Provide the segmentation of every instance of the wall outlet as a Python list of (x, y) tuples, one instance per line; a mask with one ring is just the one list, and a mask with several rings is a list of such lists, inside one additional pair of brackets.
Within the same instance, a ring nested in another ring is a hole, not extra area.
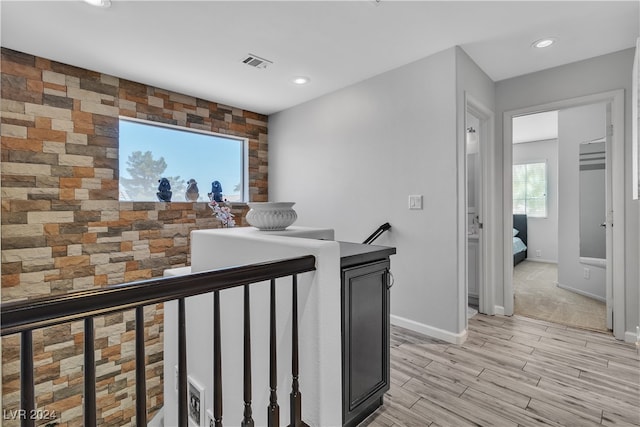
[(535, 252), (535, 256), (539, 258), (541, 257), (541, 250), (536, 250)]
[(585, 279), (590, 279), (590, 269), (588, 268), (584, 268), (583, 273), (584, 280)]

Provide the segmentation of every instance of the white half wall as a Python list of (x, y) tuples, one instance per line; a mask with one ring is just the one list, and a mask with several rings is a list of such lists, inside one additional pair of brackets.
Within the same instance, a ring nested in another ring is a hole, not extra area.
[(558, 263), (558, 142), (556, 138), (551, 140), (526, 142), (513, 145), (513, 163), (517, 164), (547, 161), (547, 218), (528, 217), (527, 225), (528, 231), (528, 259), (539, 261)]
[[(251, 226), (226, 229), (197, 230), (192, 232), (192, 273), (208, 270), (309, 255), (316, 256), (316, 270), (298, 275), (298, 299), (300, 386), (304, 418), (310, 425), (333, 427), (342, 426), (341, 339), (341, 288), (339, 243), (330, 240), (333, 235), (331, 230), (311, 230), (294, 227), (282, 232), (261, 232)], [(222, 344), (223, 417), (225, 425), (239, 426), (242, 418), (243, 398), (243, 287), (220, 291), (221, 338)], [(207, 409), (213, 409), (213, 295), (205, 294), (186, 299), (187, 350), (187, 374), (205, 388), (203, 403)], [(252, 394), (253, 417), (257, 426), (267, 426), (267, 408), (269, 401), (269, 312), (270, 290), (269, 282), (251, 283), (251, 328)], [(291, 378), (292, 278), (285, 277), (276, 280), (277, 342), (277, 392), (281, 418), (288, 421)], [(164, 359), (164, 426), (178, 426), (177, 397), (175, 367), (178, 361), (177, 301), (165, 302)]]

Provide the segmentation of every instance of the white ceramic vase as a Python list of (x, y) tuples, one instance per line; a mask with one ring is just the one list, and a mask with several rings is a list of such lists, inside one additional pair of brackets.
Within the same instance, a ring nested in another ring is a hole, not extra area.
[(248, 205), (250, 209), (246, 216), (246, 222), (262, 231), (273, 231), (284, 230), (289, 226), (295, 222), (297, 218), (297, 214), (292, 207), (296, 202), (250, 202)]

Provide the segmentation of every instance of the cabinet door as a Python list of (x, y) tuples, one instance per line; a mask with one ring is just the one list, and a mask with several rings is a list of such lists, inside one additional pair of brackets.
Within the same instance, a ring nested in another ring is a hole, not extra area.
[(389, 316), (388, 261), (381, 261), (343, 270), (343, 411), (345, 425), (350, 425), (368, 414), (362, 413), (376, 407), (385, 391), (389, 390)]

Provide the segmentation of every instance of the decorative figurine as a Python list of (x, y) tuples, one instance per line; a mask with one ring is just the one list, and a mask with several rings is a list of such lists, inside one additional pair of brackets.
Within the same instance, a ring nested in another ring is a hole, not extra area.
[(194, 202), (198, 200), (199, 196), (199, 191), (197, 186), (197, 182), (193, 179), (189, 179), (188, 184), (185, 194), (185, 200)]
[(170, 181), (166, 178), (162, 178), (158, 181), (159, 183), (157, 195), (159, 201), (167, 202), (171, 202), (172, 193), (171, 188)]
[(211, 187), (211, 193), (208, 193), (209, 198), (214, 201), (217, 202), (221, 202), (223, 201), (222, 194), (222, 187), (220, 182), (216, 180), (212, 182)]

